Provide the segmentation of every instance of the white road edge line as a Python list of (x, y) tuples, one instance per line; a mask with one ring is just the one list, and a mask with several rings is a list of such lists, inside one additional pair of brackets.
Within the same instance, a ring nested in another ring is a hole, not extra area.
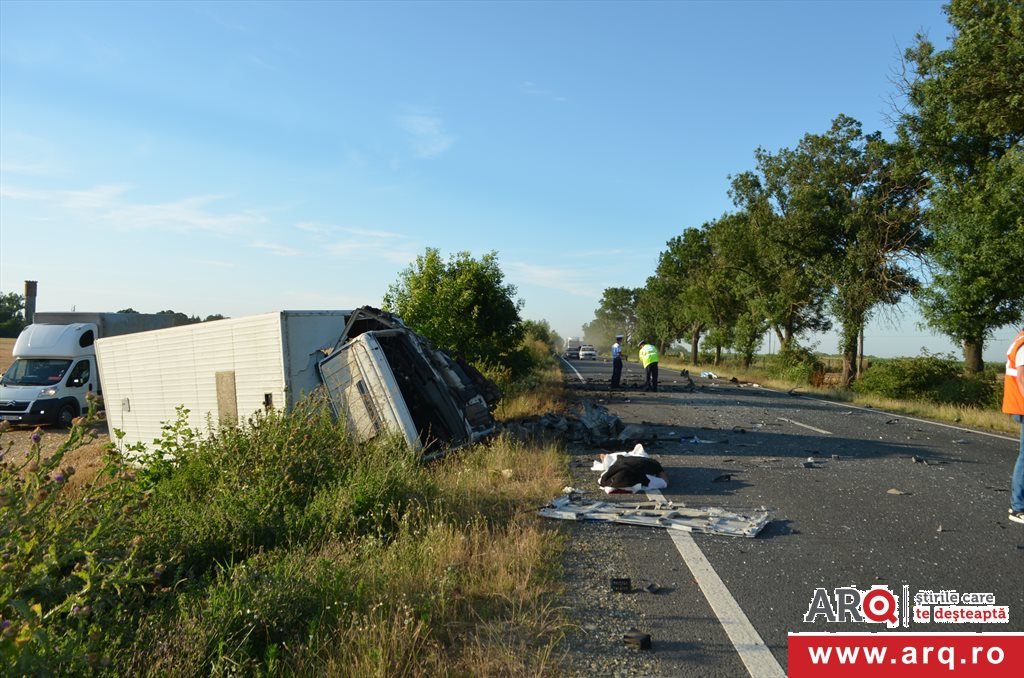
[[(819, 402), (847, 409), (853, 409), (871, 413), (875, 413), (907, 420), (951, 429), (959, 431), (981, 435), (1014, 442), (1019, 442), (1019, 438), (1006, 436), (998, 434), (966, 428), (944, 423), (908, 416), (898, 413), (888, 412), (884, 410), (872, 408), (868, 408), (816, 398), (801, 395), (796, 397), (816, 402)], [(773, 391), (777, 393), (784, 393), (780, 391)]]
[[(785, 672), (718, 575), (689, 532), (667, 530), (672, 540), (733, 645), (751, 677), (756, 678), (785, 678)], [(653, 501), (665, 501), (664, 496), (657, 490), (646, 491), (647, 497)]]
[(782, 417), (777, 417), (778, 420), (786, 422), (823, 434), (828, 435), (832, 435), (831, 432), (798, 422), (794, 420)]
[(559, 358), (574, 372), (581, 383), (586, 383), (585, 379), (582, 376), (579, 372), (569, 361), (564, 358)]

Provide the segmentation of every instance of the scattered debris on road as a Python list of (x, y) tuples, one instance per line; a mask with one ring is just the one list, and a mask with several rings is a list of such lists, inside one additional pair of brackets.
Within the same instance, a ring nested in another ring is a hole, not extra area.
[(679, 530), (694, 533), (702, 533), (751, 538), (755, 537), (771, 521), (768, 512), (763, 508), (746, 513), (737, 513), (714, 507), (704, 507), (694, 508), (674, 505), (670, 502), (650, 502), (638, 504), (584, 500), (576, 494), (566, 494), (554, 500), (548, 505), (538, 510), (542, 517), (566, 520), (608, 522)]
[(610, 579), (610, 587), (612, 592), (623, 593), (631, 593), (633, 590), (631, 579), (627, 577), (614, 577)]
[(624, 644), (631, 649), (647, 650), (652, 648), (651, 635), (643, 633), (634, 628), (628, 630), (623, 637)]

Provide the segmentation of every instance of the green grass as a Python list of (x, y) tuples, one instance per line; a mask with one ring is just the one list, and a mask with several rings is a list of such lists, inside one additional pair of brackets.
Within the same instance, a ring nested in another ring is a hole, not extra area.
[(74, 432), (66, 448), (49, 460), (31, 456), (23, 468), (0, 468), (0, 672), (40, 674), (183, 675), (350, 675), (369, 676), (556, 675), (555, 650), (568, 623), (555, 604), (560, 578), (561, 536), (538, 518), (533, 508), (551, 499), (566, 482), (566, 459), (559, 448), (528, 446), (503, 438), (456, 452), (430, 466), (421, 465), (399, 440), (355, 446), (323, 407), (311, 403), (288, 415), (269, 414), (208, 437), (179, 421), (170, 424), (141, 469), (112, 452), (106, 471), (76, 498), (62, 497), (60, 456), (77, 443)]

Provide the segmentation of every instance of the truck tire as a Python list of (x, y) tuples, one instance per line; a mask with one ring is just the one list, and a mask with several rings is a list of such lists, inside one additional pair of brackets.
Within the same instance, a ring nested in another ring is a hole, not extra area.
[(71, 428), (74, 418), (78, 416), (78, 408), (71, 404), (64, 404), (58, 411), (56, 419), (57, 425), (63, 428)]

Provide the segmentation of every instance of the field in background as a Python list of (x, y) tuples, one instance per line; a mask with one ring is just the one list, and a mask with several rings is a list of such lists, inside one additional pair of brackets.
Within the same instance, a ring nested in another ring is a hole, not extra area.
[(12, 355), (15, 339), (13, 338), (0, 338), (0, 373), (4, 372), (14, 360)]

